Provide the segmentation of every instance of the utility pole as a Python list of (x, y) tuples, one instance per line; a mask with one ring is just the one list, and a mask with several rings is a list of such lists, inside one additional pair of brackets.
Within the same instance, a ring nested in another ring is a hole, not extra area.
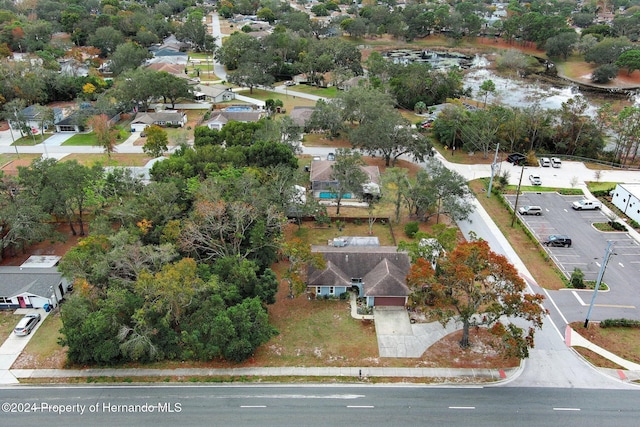
[(12, 145), (13, 145), (16, 152), (17, 157), (20, 158), (15, 139), (13, 132), (12, 126), (10, 120), (7, 120), (9, 125), (9, 128), (12, 140)]
[(496, 150), (493, 162), (491, 165), (491, 174), (489, 186), (487, 194), (487, 198), (489, 198), (491, 194), (493, 181), (494, 179), (495, 171), (497, 164), (497, 159), (499, 148), (499, 142), (496, 147)]
[(590, 317), (599, 288), (606, 268), (607, 264), (612, 253), (613, 249), (614, 241), (608, 241), (608, 245), (606, 249), (602, 264), (599, 272), (594, 291), (586, 317), (584, 324), (584, 328), (587, 328), (589, 323)]
[(513, 215), (512, 213), (512, 218), (511, 227), (515, 226), (514, 225), (517, 209), (518, 202), (523, 174), (525, 168), (524, 163), (523, 163), (519, 180), (514, 208)]

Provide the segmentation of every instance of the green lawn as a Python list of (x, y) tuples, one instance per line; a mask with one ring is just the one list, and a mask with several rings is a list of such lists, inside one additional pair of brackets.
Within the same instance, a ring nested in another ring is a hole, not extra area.
[[(54, 134), (50, 133), (47, 133), (45, 134), (41, 134), (30, 136), (26, 136), (18, 138), (15, 141), (12, 145), (19, 146), (34, 146), (41, 143), (49, 138)], [(18, 134), (14, 134), (16, 137), (19, 136), (19, 132)]]
[(22, 317), (22, 315), (12, 314), (15, 312), (12, 310), (4, 310), (0, 312), (0, 344), (6, 340), (10, 335), (18, 322)]
[(58, 343), (58, 338), (62, 336), (59, 331), (62, 326), (62, 323), (58, 309), (48, 315), (33, 337), (29, 342), (24, 350), (24, 354), (29, 355), (32, 366), (38, 366), (48, 360), (55, 359), (65, 359), (59, 355), (66, 351)]
[[(98, 146), (96, 138), (94, 131), (89, 133), (82, 133), (74, 135), (62, 144), (64, 146)], [(119, 124), (114, 127), (118, 130), (118, 134), (116, 143), (120, 143), (124, 141), (131, 135), (129, 121)]]

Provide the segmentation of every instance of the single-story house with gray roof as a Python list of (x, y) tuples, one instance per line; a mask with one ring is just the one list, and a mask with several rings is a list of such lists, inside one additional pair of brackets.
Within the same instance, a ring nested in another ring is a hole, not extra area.
[(295, 106), (291, 112), (290, 111), (290, 116), (294, 123), (299, 126), (306, 130), (305, 128), (306, 124), (310, 119), (312, 114), (316, 107), (300, 106)]
[(264, 117), (267, 113), (263, 110), (239, 111), (233, 111), (215, 110), (211, 112), (211, 118), (202, 124), (212, 129), (221, 130), (223, 126), (229, 122), (234, 121), (245, 123), (253, 122), (257, 122)]
[(221, 85), (215, 85), (201, 84), (195, 88), (195, 99), (209, 101), (219, 103), (232, 100), (236, 98), (236, 94), (228, 87)]
[(405, 280), (410, 268), (410, 259), (407, 252), (400, 251), (394, 246), (322, 246), (312, 245), (312, 252), (321, 254), (326, 262), (326, 268), (321, 270), (309, 265), (307, 280), (307, 291), (316, 296), (337, 296), (350, 290), (358, 291), (358, 297), (364, 297), (368, 306), (405, 306), (410, 292)]
[(152, 112), (138, 112), (131, 123), (131, 128), (133, 132), (142, 132), (147, 126), (156, 125), (163, 127), (170, 126), (176, 126), (183, 127), (187, 122), (187, 117), (184, 112), (173, 110), (164, 110), (166, 111)]
[(55, 307), (65, 296), (69, 289), (69, 283), (55, 267), (49, 268), (27, 267), (3, 267), (0, 267), (0, 309), (35, 308), (43, 308), (45, 304)]

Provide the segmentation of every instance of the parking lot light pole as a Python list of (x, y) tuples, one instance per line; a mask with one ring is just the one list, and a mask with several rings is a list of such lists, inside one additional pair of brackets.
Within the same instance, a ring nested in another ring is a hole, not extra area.
[(596, 297), (602, 280), (607, 264), (612, 253), (614, 241), (608, 241), (608, 245), (605, 251), (605, 255), (599, 272), (594, 291), (586, 317), (584, 324), (584, 328), (587, 328)]
[(512, 218), (511, 227), (514, 227), (515, 219), (516, 215), (519, 196), (520, 192), (521, 184), (525, 167), (523, 163), (519, 180), (514, 207)]

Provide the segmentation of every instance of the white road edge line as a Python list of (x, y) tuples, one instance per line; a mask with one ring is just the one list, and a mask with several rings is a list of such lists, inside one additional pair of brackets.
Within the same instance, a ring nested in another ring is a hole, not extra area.
[(559, 408), (554, 407), (553, 410), (556, 411), (581, 411), (581, 409), (579, 408), (569, 408), (557, 407)]
[(353, 409), (368, 409), (375, 408), (375, 406), (371, 405), (348, 405), (345, 407)]
[(241, 405), (240, 408), (266, 408), (266, 405)]
[(477, 408), (474, 406), (450, 406), (449, 409), (456, 409), (473, 410)]

